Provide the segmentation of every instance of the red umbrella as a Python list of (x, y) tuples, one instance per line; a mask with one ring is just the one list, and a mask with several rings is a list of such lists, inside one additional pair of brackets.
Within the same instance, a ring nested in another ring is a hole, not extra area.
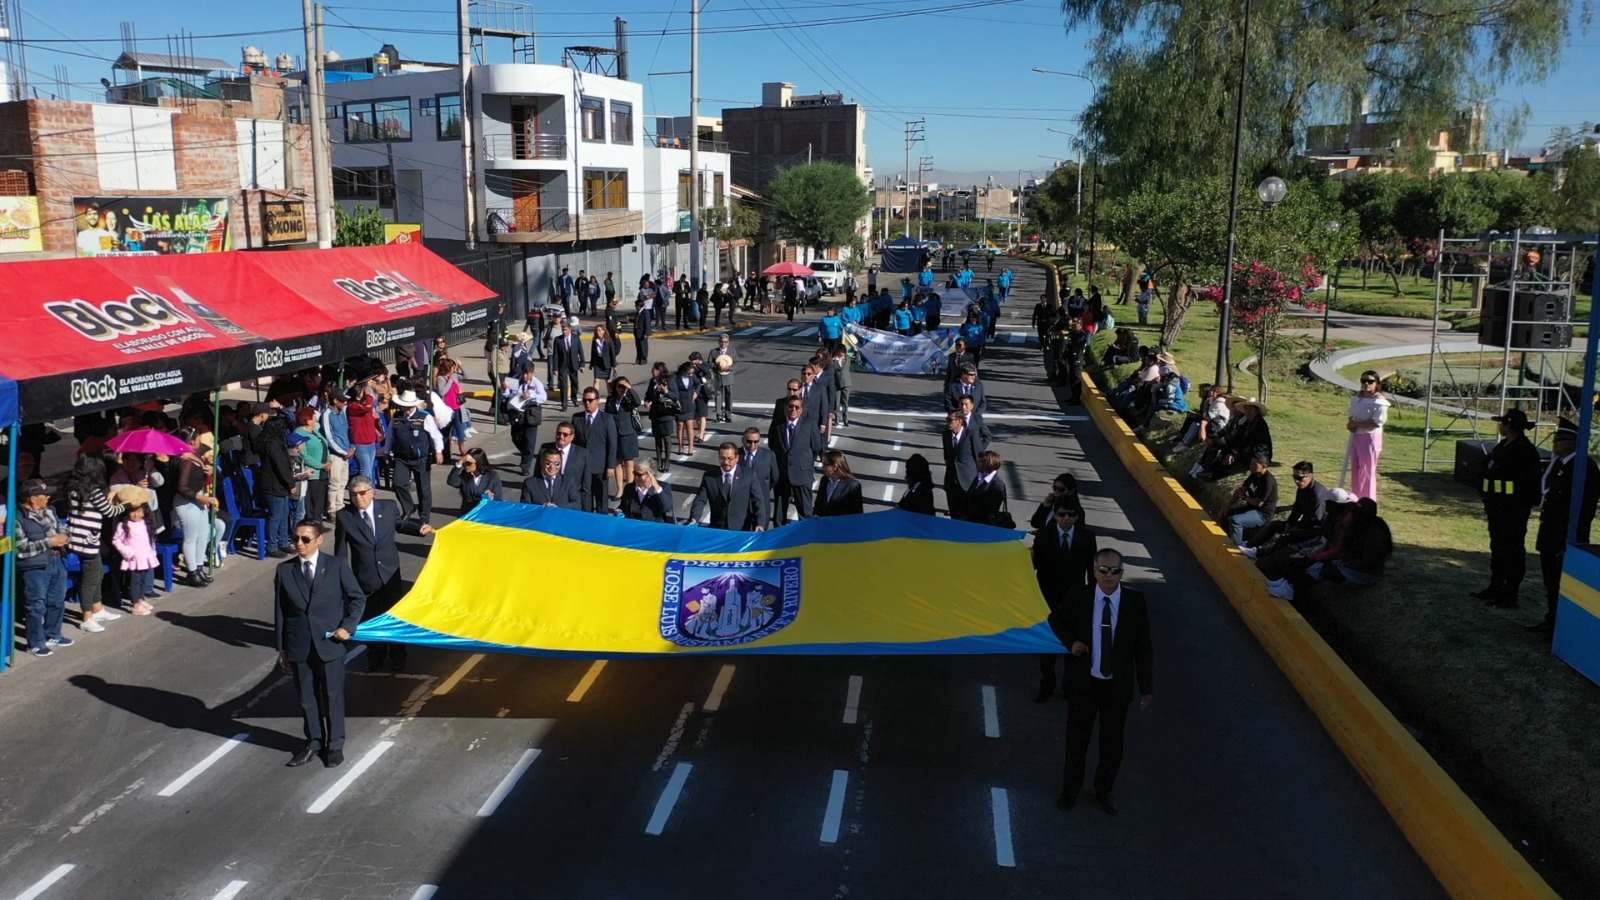
[(787, 262), (782, 262), (766, 268), (762, 274), (766, 275), (787, 276), (809, 276), (814, 274), (813, 270), (799, 263)]
[(138, 453), (177, 456), (188, 452), (192, 449), (188, 443), (168, 433), (152, 428), (141, 428), (120, 434), (108, 441), (106, 446), (115, 451), (125, 453)]

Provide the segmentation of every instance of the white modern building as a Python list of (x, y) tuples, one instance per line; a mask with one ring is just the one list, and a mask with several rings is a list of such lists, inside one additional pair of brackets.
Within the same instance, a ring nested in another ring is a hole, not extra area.
[[(473, 66), (471, 103), (462, 104), (459, 68), (413, 64), (361, 73), (330, 72), (326, 88), (335, 200), (345, 207), (378, 205), (398, 223), (420, 223), (427, 246), (463, 264), (490, 257), (511, 274), (513, 285), (492, 285), (507, 293), (513, 314), (548, 299), (560, 268), (614, 274), (621, 296), (629, 298), (643, 273), (681, 272), (689, 267), (689, 149), (672, 147), (646, 130), (641, 84), (560, 65), (501, 63)], [(730, 203), (729, 153), (701, 152), (703, 210), (708, 224)], [(476, 249), (469, 249), (462, 117), (472, 123)], [(707, 237), (702, 265), (713, 279), (718, 247)]]

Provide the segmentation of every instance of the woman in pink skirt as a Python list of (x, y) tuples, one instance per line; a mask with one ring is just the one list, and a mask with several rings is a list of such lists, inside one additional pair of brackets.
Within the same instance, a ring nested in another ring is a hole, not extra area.
[(1344, 467), (1350, 477), (1349, 491), (1357, 497), (1377, 500), (1377, 470), (1383, 447), (1383, 431), (1391, 401), (1380, 390), (1379, 377), (1375, 371), (1369, 370), (1361, 373), (1359, 391), (1351, 400), (1347, 428), (1350, 433)]

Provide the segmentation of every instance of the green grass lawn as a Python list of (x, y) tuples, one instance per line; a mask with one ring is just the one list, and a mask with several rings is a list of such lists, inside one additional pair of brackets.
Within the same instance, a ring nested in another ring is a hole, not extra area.
[[(1547, 638), (1523, 630), (1543, 615), (1544, 601), (1537, 556), (1530, 551), (1520, 611), (1490, 610), (1467, 594), (1487, 584), (1487, 537), (1477, 492), (1454, 482), (1448, 472), (1421, 473), (1423, 410), (1397, 404), (1391, 411), (1380, 470), (1379, 506), (1398, 543), (1384, 582), (1361, 592), (1325, 585), (1295, 600), (1306, 616), (1552, 884), (1566, 896), (1600, 896), (1600, 760), (1600, 689), (1550, 655)], [(1344, 427), (1349, 395), (1302, 375), (1307, 356), (1269, 364), (1268, 416), (1278, 461), (1275, 469), (1287, 509), (1293, 490), (1287, 467), (1301, 458), (1313, 461), (1322, 483), (1337, 485), (1347, 437)], [(1196, 384), (1212, 376), (1218, 319), (1210, 307), (1195, 306), (1173, 351)], [(1217, 510), (1240, 479), (1236, 477), (1214, 484), (1185, 482), (1207, 508)], [(1145, 438), (1164, 460), (1178, 435), (1172, 423), (1154, 425)], [(1191, 449), (1168, 463), (1174, 473), (1185, 474), (1200, 453)], [(1254, 395), (1255, 377), (1235, 373), (1235, 394)], [(1154, 326), (1139, 330), (1143, 339), (1157, 341), (1160, 332)], [(1126, 374), (1125, 370), (1103, 373), (1112, 384)]]

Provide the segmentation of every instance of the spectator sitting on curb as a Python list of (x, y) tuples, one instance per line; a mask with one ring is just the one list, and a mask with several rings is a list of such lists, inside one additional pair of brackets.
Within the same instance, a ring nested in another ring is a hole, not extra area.
[(1276, 480), (1269, 470), (1271, 459), (1264, 454), (1256, 454), (1249, 463), (1249, 474), (1241, 485), (1235, 489), (1223, 517), (1231, 538), (1235, 544), (1242, 547), (1246, 545), (1247, 533), (1251, 534), (1267, 525), (1275, 514), (1278, 501), (1278, 490)]
[(1172, 453), (1180, 453), (1197, 444), (1211, 444), (1224, 431), (1231, 418), (1232, 413), (1225, 395), (1224, 385), (1201, 384), (1199, 391), (1201, 399), (1198, 410), (1189, 413), (1182, 429), (1182, 437), (1172, 448)]
[(1380, 581), (1393, 550), (1392, 534), (1386, 522), (1378, 515), (1376, 502), (1368, 498), (1360, 498), (1345, 519), (1346, 525), (1337, 553), (1331, 547), (1322, 554), (1309, 557), (1314, 560), (1302, 569), (1292, 570), (1283, 577), (1269, 583), (1268, 590), (1274, 596), (1290, 600), (1316, 582), (1347, 583), (1361, 587), (1370, 586)]
[(1322, 532), (1310, 540), (1297, 544), (1280, 541), (1270, 554), (1258, 557), (1257, 566), (1270, 583), (1282, 581), (1286, 583), (1296, 578), (1313, 563), (1334, 559), (1342, 554), (1345, 541), (1355, 517), (1355, 502), (1341, 504), (1328, 503)]
[(1191, 470), (1190, 475), (1205, 481), (1214, 481), (1243, 470), (1257, 453), (1272, 457), (1272, 442), (1264, 404), (1251, 398), (1234, 402), (1234, 416), (1228, 428), (1215, 445), (1211, 446)]
[(1262, 552), (1270, 552), (1279, 541), (1295, 545), (1310, 540), (1322, 532), (1328, 503), (1351, 503), (1354, 497), (1342, 489), (1328, 489), (1315, 479), (1313, 464), (1309, 461), (1301, 461), (1293, 466), (1292, 473), (1296, 489), (1295, 501), (1286, 520), (1271, 522), (1254, 536), (1250, 546), (1240, 548), (1247, 557), (1254, 559)]

